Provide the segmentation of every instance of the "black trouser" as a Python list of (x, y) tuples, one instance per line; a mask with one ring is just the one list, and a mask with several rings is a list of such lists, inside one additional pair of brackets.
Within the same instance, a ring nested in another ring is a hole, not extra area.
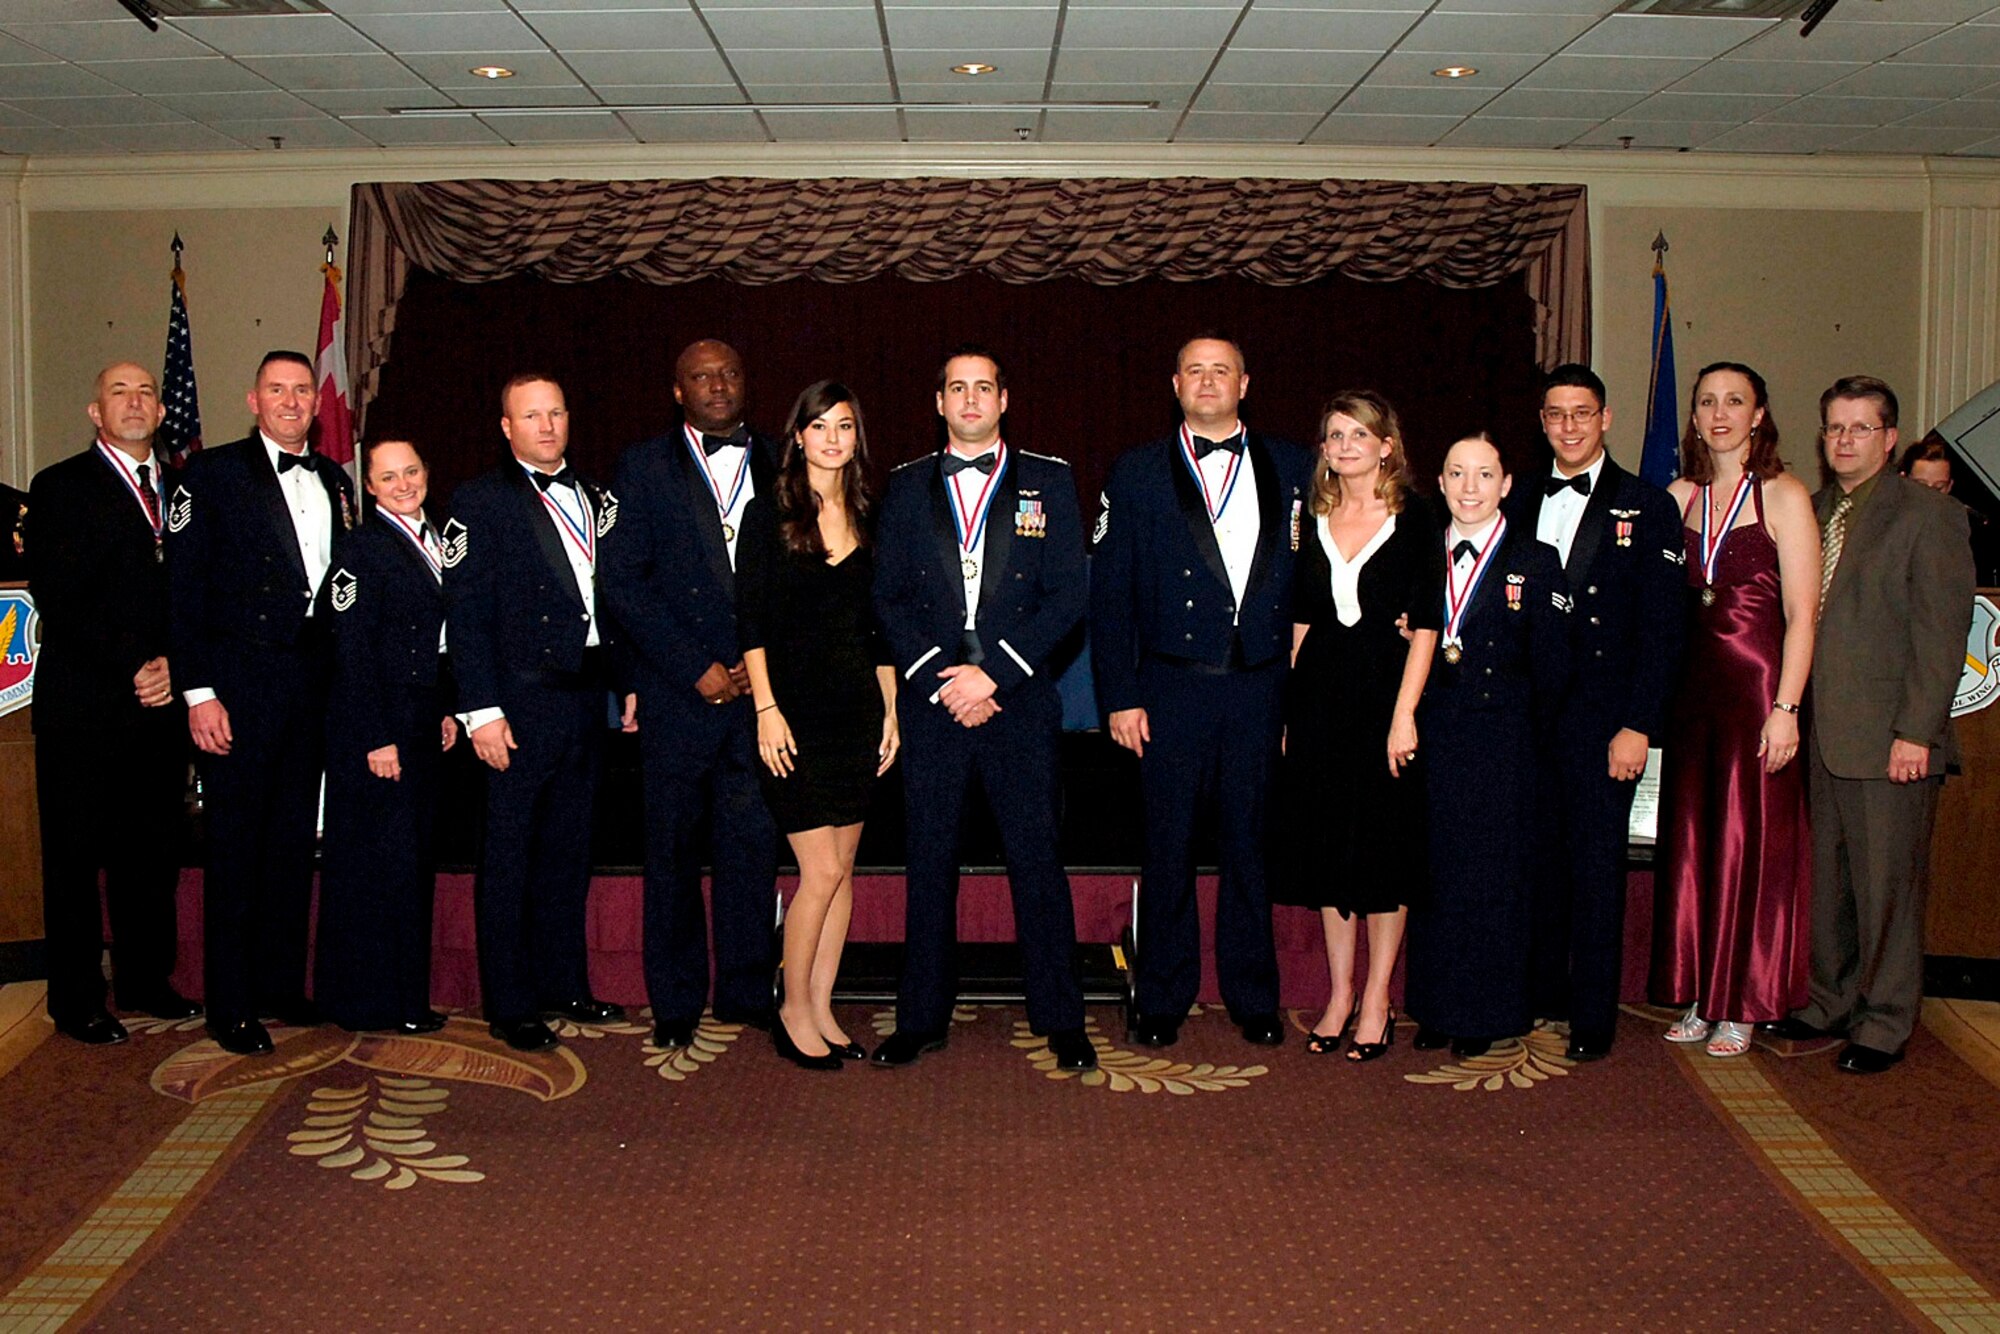
[(228, 755), (201, 755), (210, 850), (204, 884), (204, 964), (206, 1005), (212, 1022), (227, 1025), (298, 1006), (305, 994), (313, 874), (329, 680), (328, 648), (316, 621), (308, 621), (299, 643), (288, 648), (240, 643), (221, 650), (214, 688), (229, 717), (232, 740)]
[[(129, 728), (38, 731), (35, 736), (49, 1017), (59, 1023), (77, 1022), (104, 1008), (105, 988), (101, 965), (105, 907), (109, 909), (114, 973), (122, 1009), (165, 987), (176, 960), (176, 900), (187, 773), (188, 741), (184, 711), (160, 707)], [(99, 870), (104, 873), (104, 900), (99, 897)]]
[(1240, 1018), (1276, 1012), (1278, 981), (1266, 879), (1268, 794), (1280, 740), (1285, 659), (1258, 668), (1217, 671), (1151, 658), (1140, 666), (1140, 689), (1152, 736), (1140, 763), (1146, 817), (1146, 846), (1138, 910), (1137, 1007), (1143, 1016), (1176, 1019), (1187, 1014), (1199, 994), (1200, 946), (1193, 850), (1194, 829), (1199, 811), (1212, 807), (1218, 816), (1221, 863), (1213, 943), (1221, 996), (1232, 1015)]
[(508, 1024), (537, 1016), (544, 1005), (579, 1000), (589, 995), (585, 919), (590, 877), (593, 812), (607, 722), (607, 685), (592, 656), (591, 670), (512, 684), (503, 703), (516, 746), (506, 771), (489, 771), (485, 836), (475, 900), (483, 1005), (488, 1020)]
[(897, 1002), (897, 1029), (920, 1034), (942, 1034), (948, 1027), (958, 979), (955, 960), (960, 834), (968, 792), (975, 774), (994, 814), (1008, 871), (1018, 941), (1022, 951), (1027, 1009), (1033, 1031), (1044, 1034), (1082, 1027), (1082, 995), (1074, 964), (1075, 924), (1069, 883), (1058, 852), (1060, 702), (1052, 685), (1032, 680), (1007, 697), (1001, 711), (981, 727), (965, 729), (920, 689), (905, 689), (898, 697), (908, 832), (905, 955)]
[(768, 1009), (772, 1004), (777, 833), (757, 780), (753, 706), (748, 696), (719, 707), (709, 704), (691, 687), (660, 686), (641, 693), (640, 742), (645, 802), (644, 965), (648, 996), (657, 1020), (686, 1023), (699, 1017), (708, 998), (710, 980), (708, 927), (701, 887), (702, 849), (697, 835), (706, 820), (710, 835), (717, 1008), (738, 1012)]

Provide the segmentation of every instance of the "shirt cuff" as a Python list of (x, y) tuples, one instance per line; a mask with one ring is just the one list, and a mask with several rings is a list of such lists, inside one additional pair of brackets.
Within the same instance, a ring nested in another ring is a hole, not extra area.
[(504, 718), (504, 710), (498, 705), (474, 710), (456, 715), (469, 735), (487, 724)]
[(191, 708), (217, 699), (214, 688), (199, 687), (187, 689), (182, 692), (185, 704)]

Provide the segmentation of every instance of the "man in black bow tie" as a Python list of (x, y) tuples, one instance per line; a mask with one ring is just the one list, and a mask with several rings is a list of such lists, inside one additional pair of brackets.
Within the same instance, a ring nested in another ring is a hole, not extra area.
[[(605, 544), (607, 604), (635, 658), (645, 807), (644, 966), (658, 1046), (687, 1047), (710, 996), (709, 931), (701, 888), (702, 866), (711, 866), (716, 974), (713, 1007), (717, 1020), (767, 1027), (771, 1020), (777, 832), (758, 786), (754, 712), (737, 636), (734, 581), (738, 528), (750, 498), (774, 485), (779, 446), (745, 426), (746, 377), (740, 355), (726, 343), (705, 338), (686, 347), (675, 364), (674, 393), (685, 414), (682, 426), (626, 449), (615, 476), (624, 516)], [(707, 849), (696, 838), (704, 825), (710, 831)]]
[(1221, 862), (1213, 950), (1222, 1000), (1248, 1041), (1268, 1046), (1283, 1041), (1265, 866), (1267, 794), (1278, 750), (1282, 694), (1291, 643), (1291, 586), (1312, 457), (1290, 442), (1247, 430), (1237, 413), (1250, 381), (1237, 343), (1203, 335), (1179, 349), (1173, 383), (1184, 419), (1173, 436), (1131, 449), (1113, 466), (1095, 529), (1090, 618), (1093, 670), (1112, 739), (1138, 756), (1146, 813), (1146, 840), (1137, 927), (1135, 1040), (1153, 1047), (1172, 1046), (1199, 990), (1200, 948), (1192, 838), (1200, 811), (1214, 809), (1219, 825)]
[(1556, 550), (1563, 563), (1574, 614), (1569, 615), (1571, 678), (1561, 709), (1546, 788), (1553, 817), (1545, 822), (1544, 873), (1538, 877), (1532, 934), (1531, 985), (1537, 1016), (1570, 1021), (1569, 1058), (1588, 1061), (1609, 1054), (1615, 1027), (1622, 971), (1628, 825), (1637, 780), (1647, 767), (1649, 741), (1659, 735), (1677, 671), (1683, 634), (1685, 569), (1680, 517), (1669, 495), (1620, 468), (1604, 448), (1611, 417), (1601, 379), (1586, 367), (1566, 364), (1545, 380), (1540, 422), (1553, 454), (1550, 472), (1513, 490), (1510, 520)]
[(299, 351), (267, 353), (246, 400), (257, 426), (246, 439), (195, 454), (167, 502), (163, 521), (175, 685), (182, 686), (205, 783), (209, 846), (204, 881), (204, 971), (209, 1033), (229, 1052), (252, 1055), (272, 1050), (261, 1017), (303, 1027), (319, 1020), (305, 993), (311, 892), (332, 644), (321, 598), (334, 535), (353, 525), (352, 485), (341, 467), (309, 448), (316, 404), (314, 365)]
[[(591, 829), (611, 692), (616, 686), (612, 636), (603, 617), (600, 545), (616, 531), (621, 509), (615, 494), (576, 474), (567, 461), (570, 420), (562, 388), (545, 374), (516, 375), (501, 391), (502, 427), (512, 457), (458, 489), (442, 541), (448, 630), (461, 719), (476, 754), (489, 769), (485, 829), (475, 901), (483, 1006), (493, 1035), (522, 1051), (542, 1050), (558, 1043), (542, 1015), (589, 1023), (621, 1019), (621, 1007), (592, 998), (587, 971), (585, 917), (591, 870)], [(632, 696), (624, 696), (624, 725), (634, 727)]]

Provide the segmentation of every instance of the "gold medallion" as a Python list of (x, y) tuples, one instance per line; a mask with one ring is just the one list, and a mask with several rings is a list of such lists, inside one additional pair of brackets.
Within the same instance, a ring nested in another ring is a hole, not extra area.
[(1704, 587), (1701, 593), (1700, 598), (1702, 605), (1707, 606), (1714, 606), (1716, 599), (1716, 594), (1713, 587)]
[(963, 578), (968, 581), (976, 577), (979, 572), (979, 566), (976, 560), (969, 557), (962, 558), (961, 569)]
[(736, 529), (731, 523), (724, 522), (722, 526), (722, 533), (726, 542), (733, 542), (736, 537)]
[(1458, 644), (1453, 643), (1445, 645), (1443, 656), (1448, 663), (1456, 664), (1462, 659), (1462, 650)]

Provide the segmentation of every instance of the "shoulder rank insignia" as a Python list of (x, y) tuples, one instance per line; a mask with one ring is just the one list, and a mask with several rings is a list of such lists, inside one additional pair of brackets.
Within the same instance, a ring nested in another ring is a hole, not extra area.
[(168, 531), (177, 533), (183, 530), (191, 520), (192, 512), (192, 497), (184, 485), (178, 485), (170, 499), (165, 522)]
[(1662, 556), (1672, 564), (1684, 566), (1686, 562), (1686, 553), (1684, 549), (1678, 548), (1662, 548)]
[(1107, 535), (1110, 519), (1110, 505), (1108, 493), (1103, 493), (1100, 498), (1102, 507), (1094, 525), (1091, 544), (1095, 545), (1102, 542)]
[(457, 518), (449, 519), (440, 534), (441, 564), (444, 568), (454, 568), (462, 562), (467, 552), (469, 537), (468, 530)]
[(331, 608), (336, 612), (345, 612), (354, 606), (358, 593), (358, 579), (350, 572), (343, 567), (336, 570), (329, 580), (329, 592)]
[(1574, 607), (1574, 603), (1571, 598), (1559, 591), (1552, 591), (1551, 596), (1552, 604), (1557, 611), (1566, 614), (1570, 613)]
[(595, 535), (601, 538), (610, 532), (617, 522), (619, 507), (619, 503), (615, 495), (607, 488), (598, 493), (598, 505), (595, 526)]

